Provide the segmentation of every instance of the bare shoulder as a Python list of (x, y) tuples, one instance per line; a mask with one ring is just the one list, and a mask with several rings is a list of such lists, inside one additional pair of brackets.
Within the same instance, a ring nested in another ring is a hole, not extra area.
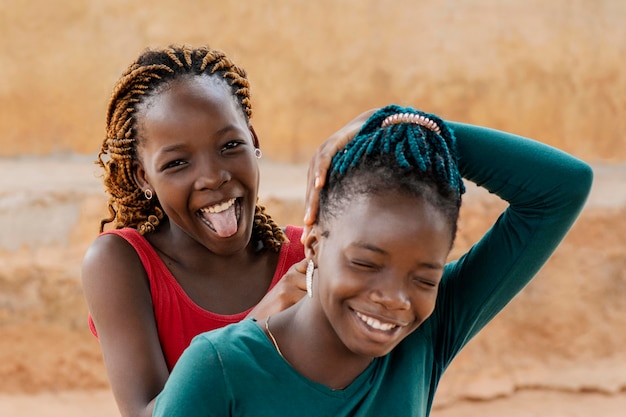
[(107, 299), (113, 303), (111, 298), (124, 299), (133, 298), (135, 302), (140, 302), (142, 299), (149, 303), (150, 297), (149, 285), (146, 272), (136, 251), (127, 241), (118, 235), (106, 234), (96, 238), (87, 250), (83, 259), (81, 278), (84, 292), (89, 305), (97, 310), (98, 300)]
[(136, 276), (138, 272), (145, 275), (145, 271), (135, 250), (127, 241), (118, 235), (110, 234), (105, 234), (97, 237), (88, 248), (83, 258), (82, 271), (82, 275), (83, 285), (88, 284), (92, 277), (96, 277), (104, 274), (108, 276), (112, 279), (121, 278), (128, 275)]
[[(103, 269), (110, 271), (116, 269), (125, 269), (129, 267), (137, 266), (141, 267), (141, 262), (135, 250), (126, 240), (119, 236), (114, 234), (105, 234), (97, 237), (88, 248), (83, 259), (83, 270), (93, 270), (95, 271)], [(83, 278), (87, 277), (83, 273)]]

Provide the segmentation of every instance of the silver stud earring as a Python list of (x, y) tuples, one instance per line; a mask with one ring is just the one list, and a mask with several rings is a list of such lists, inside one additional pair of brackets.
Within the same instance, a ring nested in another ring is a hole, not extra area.
[(315, 266), (312, 260), (309, 260), (306, 271), (306, 284), (307, 294), (310, 299), (312, 296), (312, 288), (313, 274), (315, 267)]
[(149, 189), (147, 189), (144, 191), (144, 195), (147, 200), (151, 200), (153, 196), (153, 195), (152, 191)]
[(255, 148), (254, 152), (257, 159), (260, 159), (262, 156), (262, 150), (261, 152), (260, 148)]

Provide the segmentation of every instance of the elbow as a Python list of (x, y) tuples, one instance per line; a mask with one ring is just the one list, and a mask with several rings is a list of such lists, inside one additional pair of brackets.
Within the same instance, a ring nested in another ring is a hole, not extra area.
[(584, 203), (588, 197), (590, 193), (592, 186), (594, 177), (594, 173), (592, 167), (588, 164), (582, 161), (580, 161), (573, 173), (571, 177), (575, 179), (577, 185), (575, 188), (578, 192), (578, 198)]
[(582, 208), (587, 200), (591, 191), (594, 177), (594, 173), (592, 167), (584, 161), (576, 160), (568, 169), (560, 189), (567, 194), (569, 204), (578, 206)]

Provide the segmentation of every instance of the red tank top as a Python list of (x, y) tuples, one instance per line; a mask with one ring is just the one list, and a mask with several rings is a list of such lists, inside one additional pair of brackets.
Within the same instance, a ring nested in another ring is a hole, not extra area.
[[(169, 370), (171, 370), (184, 350), (190, 343), (193, 337), (203, 332), (222, 327), (243, 320), (252, 309), (232, 315), (221, 315), (205, 310), (193, 302), (187, 295), (147, 240), (134, 229), (128, 228), (105, 231), (103, 234), (115, 234), (123, 238), (132, 245), (139, 257), (147, 273), (149, 280), (152, 300), (159, 338)], [(282, 244), (280, 252), (277, 267), (270, 285), (270, 289), (275, 285), (291, 266), (304, 258), (304, 249), (300, 239), (302, 232), (302, 227), (287, 226), (285, 231), (289, 241)], [(97, 337), (97, 333), (91, 317), (89, 315), (89, 325), (93, 334)]]

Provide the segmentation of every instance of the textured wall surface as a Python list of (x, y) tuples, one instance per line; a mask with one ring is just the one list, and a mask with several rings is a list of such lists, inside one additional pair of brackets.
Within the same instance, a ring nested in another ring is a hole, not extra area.
[(2, 0), (0, 10), (0, 156), (73, 152), (94, 154), (103, 136), (106, 104), (114, 81), (143, 48), (177, 43), (204, 44), (223, 50), (250, 73), (255, 114), (254, 122), (268, 156), (279, 161), (306, 162), (315, 145), (343, 123), (367, 108), (396, 102), (429, 110), (448, 118), (505, 129), (555, 145), (584, 158), (594, 160), (626, 159), (623, 135), (626, 125), (626, 74), (622, 69), (626, 50), (626, 2), (619, 0), (580, 1), (564, 0), (486, 0), (429, 2), (422, 0), (347, 0), (339, 2), (332, 0), (179, 1), (69, 0), (52, 2), (45, 0)]

